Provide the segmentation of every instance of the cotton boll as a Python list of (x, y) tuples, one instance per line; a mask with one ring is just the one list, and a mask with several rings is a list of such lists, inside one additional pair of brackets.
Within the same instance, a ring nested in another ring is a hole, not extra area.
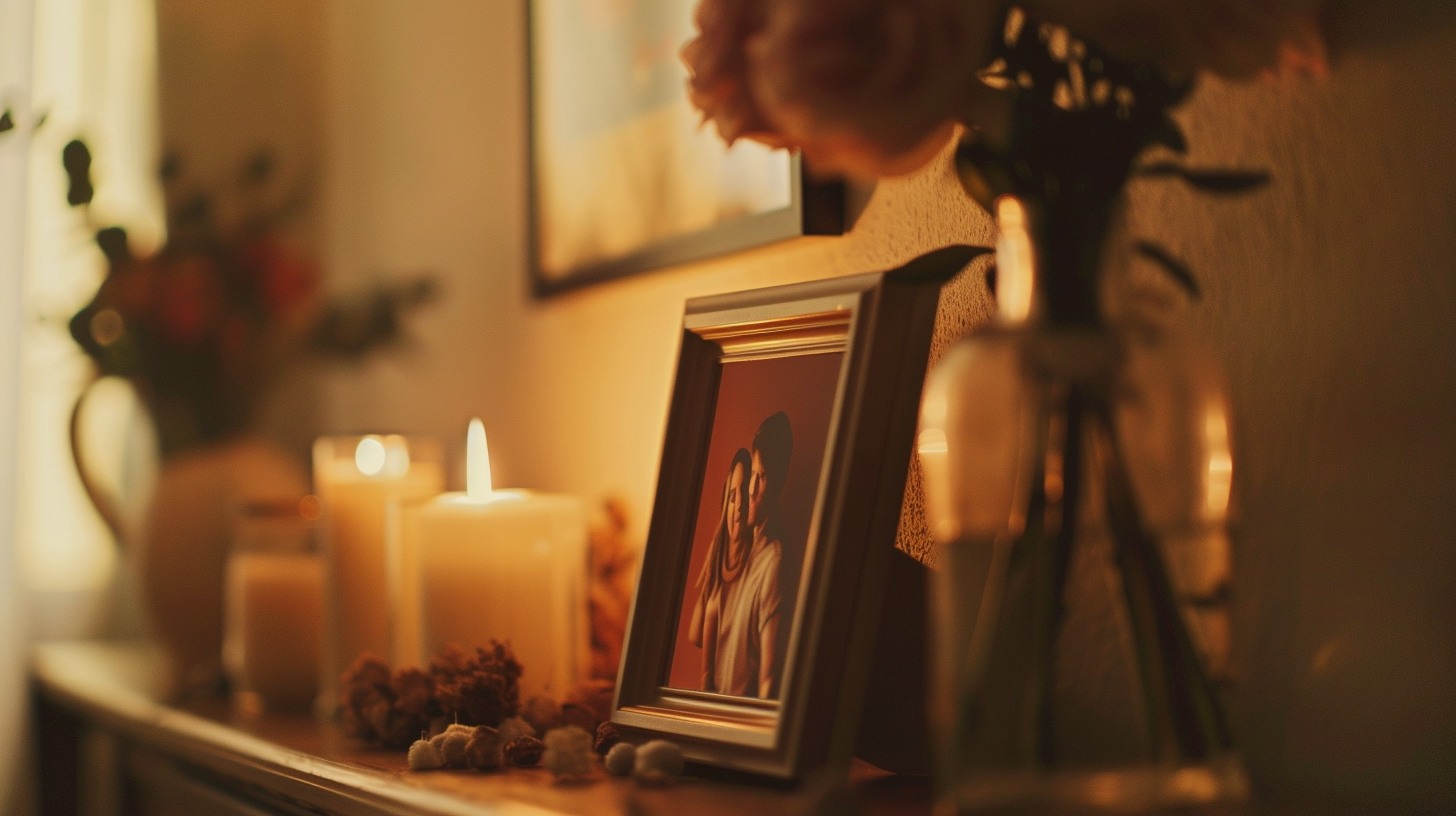
[(536, 736), (537, 732), (526, 720), (520, 717), (512, 717), (503, 720), (497, 728), (503, 744), (507, 744), (522, 736)]
[(643, 745), (636, 750), (635, 762), (633, 772), (638, 779), (644, 782), (658, 783), (670, 781), (683, 772), (684, 760), (681, 748), (675, 743), (664, 740), (653, 740)]
[(465, 750), (470, 738), (470, 729), (458, 730), (453, 727), (429, 741), (441, 757), (445, 767), (456, 768), (466, 768)]
[(465, 763), (469, 767), (481, 770), (494, 770), (502, 765), (502, 736), (497, 730), (488, 726), (480, 726), (473, 729), (464, 750)]
[(636, 747), (629, 743), (619, 742), (608, 751), (604, 759), (604, 764), (608, 773), (617, 776), (629, 776), (633, 771), (635, 766), (637, 754)]
[(569, 726), (552, 730), (545, 734), (543, 764), (558, 778), (578, 778), (590, 775), (592, 768), (592, 735), (585, 730), (575, 726)]
[(440, 753), (430, 741), (421, 739), (413, 743), (408, 752), (408, 766), (411, 771), (423, 771), (439, 769), (445, 764)]

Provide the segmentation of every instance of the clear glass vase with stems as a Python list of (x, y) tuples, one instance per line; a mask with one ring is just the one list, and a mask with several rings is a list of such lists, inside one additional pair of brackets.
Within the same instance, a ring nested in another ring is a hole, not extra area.
[(998, 226), (996, 289), (999, 313), (994, 325), (962, 341), (940, 362), (926, 390), (919, 443), (940, 563), (932, 590), (933, 661), (932, 718), (939, 750), (938, 784), (941, 812), (958, 813), (1027, 805), (1082, 810), (1134, 811), (1240, 801), (1247, 786), (1224, 713), (1228, 670), (1229, 545), (1227, 527), (1232, 471), (1227, 404), (1217, 367), (1187, 336), (1164, 321), (1106, 312), (1099, 290), (1105, 266), (1124, 262), (1103, 251), (1111, 215), (1101, 221), (1090, 250), (1063, 231), (1066, 222), (1037, 204), (1006, 195), (994, 202)]

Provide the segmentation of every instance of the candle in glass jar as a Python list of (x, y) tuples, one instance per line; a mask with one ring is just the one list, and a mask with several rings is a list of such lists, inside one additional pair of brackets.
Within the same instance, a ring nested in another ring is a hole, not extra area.
[(524, 670), (520, 681), (523, 699), (540, 693), (561, 698), (582, 678), (589, 665), (586, 594), (588, 538), (584, 505), (575, 497), (518, 490), (493, 490), (484, 430), (477, 419), (471, 423), (467, 441), (467, 492), (444, 494), (428, 502), (400, 506), (396, 528), (404, 576), (417, 576), (412, 592), (407, 589), (398, 597), (406, 620), (417, 610), (419, 657), (427, 659), (449, 643), (471, 650), (494, 641), (508, 642)]
[(268, 709), (297, 709), (311, 706), (318, 688), (322, 657), (324, 574), (322, 559), (313, 545), (313, 523), (317, 501), (310, 498), (247, 502), (237, 509), (234, 538), (225, 571), (223, 659), (234, 690), (246, 711), (259, 705)]
[(331, 595), (331, 677), (366, 652), (388, 658), (390, 650), (388, 587), (386, 541), (386, 505), (392, 500), (431, 496), (443, 490), (444, 476), (439, 447), (431, 441), (394, 436), (324, 437), (314, 445), (315, 488), (324, 510), (324, 531)]

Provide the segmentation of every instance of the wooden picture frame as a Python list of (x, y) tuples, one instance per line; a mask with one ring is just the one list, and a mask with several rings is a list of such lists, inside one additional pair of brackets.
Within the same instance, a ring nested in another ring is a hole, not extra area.
[(529, 211), (529, 267), (534, 294), (544, 297), (650, 270), (703, 259), (798, 236), (842, 234), (845, 226), (845, 186), (838, 180), (813, 180), (799, 156), (742, 140), (731, 148), (723, 146), (711, 125), (702, 125), (683, 91), (687, 72), (676, 54), (693, 35), (692, 12), (698, 0), (663, 0), (657, 3), (601, 6), (588, 15), (577, 0), (528, 0)]
[[(940, 286), (984, 250), (958, 246), (937, 250), (893, 271), (695, 299), (686, 305), (680, 352), (649, 534), (628, 627), (611, 720), (632, 739), (665, 738), (678, 742), (691, 762), (782, 779), (795, 779), (824, 766), (847, 768), (858, 734), (859, 716), (898, 525)], [(725, 454), (764, 414), (782, 402), (781, 423), (804, 430), (801, 461), (786, 466), (768, 445), (772, 414), (754, 432), (751, 477), (739, 477), (742, 450), (723, 468)], [(774, 552), (780, 582), (773, 604), (761, 601), (759, 557)], [(782, 651), (770, 652), (762, 610), (777, 606)], [(762, 651), (722, 652), (736, 644), (731, 634), (757, 630)], [(762, 485), (781, 491), (773, 515), (752, 502)], [(808, 516), (797, 574), (793, 574), (794, 521)], [(709, 578), (716, 566), (729, 564), (734, 546), (740, 546), (736, 577)], [(736, 670), (751, 662), (756, 668), (744, 690)], [(721, 516), (715, 526), (703, 520), (721, 495)], [(699, 674), (689, 642), (730, 647), (703, 647)], [(747, 511), (732, 498), (738, 490), (748, 490)]]

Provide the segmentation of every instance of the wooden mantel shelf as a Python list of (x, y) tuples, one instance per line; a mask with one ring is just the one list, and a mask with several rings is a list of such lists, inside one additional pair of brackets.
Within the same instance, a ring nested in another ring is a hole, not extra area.
[[(434, 814), (458, 816), (562, 814), (644, 816), (655, 814), (807, 814), (815, 811), (820, 797), (811, 785), (795, 792), (705, 779), (686, 779), (667, 787), (649, 787), (601, 775), (577, 784), (557, 784), (545, 770), (525, 769), (496, 773), (465, 771), (409, 772), (403, 753), (374, 750), (343, 735), (336, 726), (303, 715), (269, 714), (249, 718), (236, 713), (224, 700), (210, 699), (175, 707), (160, 701), (161, 661), (144, 645), (108, 641), (41, 644), (34, 653), (33, 672), (45, 730), (74, 727), (115, 740), (128, 795), (143, 801), (129, 805), (145, 813), (184, 812), (204, 807), (211, 812), (245, 814)], [(851, 771), (851, 795), (865, 816), (929, 813), (928, 786), (924, 781), (885, 775), (864, 764)], [(152, 800), (172, 803), (152, 807)]]

